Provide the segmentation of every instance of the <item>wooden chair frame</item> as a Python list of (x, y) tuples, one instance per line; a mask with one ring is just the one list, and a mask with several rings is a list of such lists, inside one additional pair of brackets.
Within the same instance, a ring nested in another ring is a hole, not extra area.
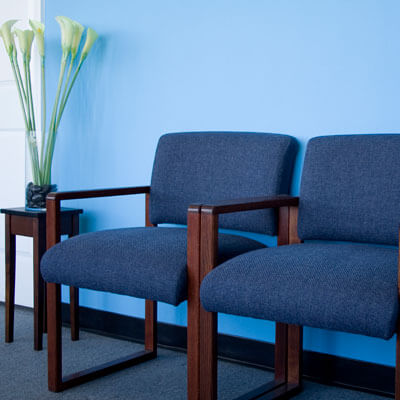
[[(201, 205), (201, 214), (198, 213), (198, 207), (190, 208), (188, 216), (188, 236), (194, 240), (188, 240), (188, 273), (190, 278), (189, 297), (194, 296), (188, 309), (188, 400), (217, 400), (217, 313), (208, 312), (203, 309), (200, 303), (199, 290), (202, 279), (216, 266), (218, 243), (218, 216), (222, 214), (270, 208), (279, 209), (278, 230), (278, 245), (282, 245), (300, 242), (297, 233), (297, 214), (298, 198), (289, 196), (278, 196), (274, 197), (243, 199), (215, 203), (211, 205)], [(276, 323), (275, 358), (275, 373), (274, 380), (238, 398), (237, 400), (263, 399), (267, 400), (288, 398), (298, 394), (301, 390), (302, 336), (302, 326)], [(191, 250), (190, 246), (198, 246)]]
[[(47, 283), (48, 330), (48, 387), (50, 391), (57, 392), (117, 371), (157, 357), (157, 301), (145, 300), (145, 341), (144, 350), (135, 353), (104, 364), (63, 377), (62, 372), (61, 309), (61, 284)], [(140, 194), (146, 194), (146, 226), (153, 226), (149, 219), (149, 202), (150, 186), (143, 187), (134, 187), (80, 191), (50, 193), (47, 197), (46, 205), (47, 209), (47, 219), (46, 223), (47, 233), (47, 250), (60, 241), (60, 201), (65, 200)]]
[[(201, 217), (192, 216), (201, 220), (200, 231), (201, 249), (199, 259), (200, 281), (215, 267), (216, 253), (218, 246), (218, 215), (220, 214), (254, 210), (264, 208), (275, 208), (279, 209), (278, 245), (301, 243), (297, 233), (297, 222), (299, 197), (279, 196), (275, 198), (266, 198), (246, 199), (215, 203), (211, 205), (201, 205)], [(302, 326), (276, 323), (275, 360), (275, 375), (274, 380), (236, 399), (240, 400), (261, 399), (266, 400), (291, 398), (299, 393), (302, 388)], [(193, 370), (188, 367), (188, 382), (194, 382), (198, 385), (189, 390), (189, 400), (217, 400), (217, 313), (206, 312), (199, 304), (197, 317), (199, 321), (199, 346), (197, 364), (192, 365)], [(395, 381), (395, 400), (400, 400), (400, 319), (397, 326)], [(398, 287), (399, 300), (400, 298), (400, 226), (399, 229)]]

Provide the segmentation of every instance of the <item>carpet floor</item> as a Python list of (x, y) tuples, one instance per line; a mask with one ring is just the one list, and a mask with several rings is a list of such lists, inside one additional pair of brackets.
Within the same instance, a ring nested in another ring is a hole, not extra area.
[[(47, 365), (46, 334), (44, 341), (44, 351), (33, 351), (33, 312), (27, 309), (16, 308), (14, 339), (13, 343), (4, 343), (4, 304), (0, 304), (0, 400), (44, 400), (48, 399), (73, 400), (126, 400), (130, 399), (143, 400), (186, 400), (186, 357), (185, 353), (160, 348), (158, 358), (71, 389), (61, 393), (52, 393), (47, 390)], [(81, 340), (72, 343), (69, 339), (69, 331), (63, 328), (63, 351), (64, 375), (69, 373), (128, 354), (142, 348), (139, 344), (106, 337), (81, 331)], [(270, 372), (229, 362), (219, 361), (219, 400), (234, 398), (264, 383), (273, 376)], [(372, 400), (385, 399), (382, 397), (345, 389), (325, 386), (306, 381), (304, 385), (304, 390), (296, 399), (323, 400), (327, 399), (344, 400)]]

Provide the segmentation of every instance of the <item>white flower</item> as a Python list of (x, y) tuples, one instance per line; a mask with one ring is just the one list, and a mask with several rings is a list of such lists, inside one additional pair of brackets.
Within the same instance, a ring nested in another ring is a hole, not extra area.
[(74, 35), (72, 41), (71, 52), (71, 56), (74, 60), (76, 56), (78, 51), (82, 36), (84, 30), (84, 26), (82, 26), (79, 22), (75, 21), (72, 22), (75, 26)]
[(98, 38), (98, 34), (92, 28), (88, 28), (87, 30), (86, 41), (83, 48), (81, 56), (81, 61), (82, 61), (86, 58), (92, 47), (94, 43), (97, 39)]
[(15, 44), (14, 40), (13, 35), (11, 31), (12, 26), (19, 20), (9, 20), (2, 24), (0, 28), (0, 35), (2, 38), (8, 55), (11, 57), (15, 48)]
[(34, 32), (30, 30), (25, 30), (15, 29), (14, 32), (18, 38), (19, 44), (20, 49), (22, 54), (25, 55), (29, 63), (31, 56), (31, 49), (34, 36)]
[(44, 38), (44, 34), (45, 26), (44, 24), (38, 21), (33, 20), (29, 20), (29, 23), (34, 33), (36, 41), (36, 45), (40, 56), (43, 57), (45, 56)]
[(68, 54), (71, 50), (72, 43), (74, 35), (75, 29), (76, 29), (74, 23), (70, 18), (63, 16), (58, 16), (54, 19), (56, 19), (60, 26), (61, 32), (61, 41), (62, 49), (64, 54)]

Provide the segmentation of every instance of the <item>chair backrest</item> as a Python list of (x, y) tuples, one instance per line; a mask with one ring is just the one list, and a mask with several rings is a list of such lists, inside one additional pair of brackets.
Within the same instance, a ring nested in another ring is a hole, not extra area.
[[(195, 203), (202, 203), (239, 198), (285, 194), (289, 193), (292, 170), (297, 150), (297, 143), (295, 139), (286, 135), (264, 133), (230, 132), (193, 132), (188, 133), (173, 133), (164, 135), (160, 138), (155, 157), (151, 183), (150, 208), (150, 219), (153, 224), (167, 223), (186, 224), (188, 205)], [(272, 234), (276, 234), (276, 219), (273, 210), (263, 210), (242, 213), (222, 215), (220, 219), (220, 226), (224, 228)]]
[(394, 245), (398, 244), (398, 230), (400, 219), (400, 134), (350, 135), (318, 137), (310, 140), (307, 148), (301, 183), (298, 232), (300, 238), (304, 240), (311, 239), (364, 242)]

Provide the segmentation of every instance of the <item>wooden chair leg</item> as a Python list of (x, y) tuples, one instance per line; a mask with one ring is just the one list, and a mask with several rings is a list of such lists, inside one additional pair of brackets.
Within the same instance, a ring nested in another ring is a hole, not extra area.
[(297, 326), (280, 323), (276, 323), (275, 356), (275, 376), (273, 380), (235, 399), (238, 400), (252, 400), (257, 399), (268, 400), (287, 399), (293, 397), (301, 391), (300, 381), (301, 383), (301, 340), (302, 328)]
[(201, 308), (200, 315), (200, 347), (199, 360), (200, 382), (200, 394), (199, 396), (200, 400), (217, 400), (217, 313), (206, 312), (203, 308)]
[(45, 283), (40, 272), (40, 262), (42, 257), (46, 250), (46, 241), (44, 221), (37, 219), (33, 219), (33, 249), (34, 283), (34, 350), (42, 350), (43, 346), (42, 344), (43, 340), (44, 323), (45, 295), (44, 297), (45, 287)]
[(79, 340), (79, 288), (74, 287), (70, 287), (70, 318), (71, 340), (75, 341)]
[(399, 322), (397, 330), (396, 347), (396, 358), (395, 377), (395, 400), (400, 400), (400, 324)]
[[(124, 357), (63, 377), (62, 374), (62, 343), (61, 320), (61, 288), (59, 284), (47, 283), (47, 290), (48, 328), (48, 387), (51, 392), (58, 392), (120, 370), (152, 359), (156, 357), (156, 344), (157, 340), (156, 327), (156, 320), (157, 316), (156, 309), (157, 303), (152, 301), (146, 301), (146, 338), (145, 343), (146, 349)], [(155, 350), (148, 350), (151, 346)]]
[[(79, 288), (70, 287), (70, 314), (71, 336), (71, 341), (75, 341), (79, 340)], [(70, 238), (74, 236), (79, 235), (79, 215), (77, 214), (72, 217), (72, 225), (70, 234), (67, 236)]]
[(294, 325), (289, 325), (288, 328), (288, 376), (287, 380), (289, 384), (293, 384), (301, 387), (302, 368), (302, 364), (303, 330), (302, 326)]
[(145, 300), (145, 350), (153, 352), (155, 357), (157, 354), (157, 302), (150, 300)]
[(15, 292), (16, 251), (16, 236), (11, 233), (11, 215), (5, 215), (5, 237), (6, 261), (5, 265), (6, 281), (6, 294), (5, 303), (6, 307), (5, 335), (5, 342), (8, 343), (13, 342), (14, 326), (14, 314)]
[(48, 327), (48, 387), (50, 391), (57, 392), (62, 391), (62, 357), (61, 334), (61, 288), (59, 284), (51, 283), (47, 283), (47, 305)]
[(275, 381), (284, 383), (287, 379), (287, 374), (288, 340), (288, 324), (278, 323), (277, 321), (275, 331), (275, 354), (274, 358), (275, 376)]
[(195, 207), (191, 206), (188, 213), (187, 265), (188, 281), (187, 321), (187, 400), (200, 400), (200, 363), (199, 359), (200, 355), (200, 311), (201, 307), (200, 300), (200, 215), (200, 206)]

